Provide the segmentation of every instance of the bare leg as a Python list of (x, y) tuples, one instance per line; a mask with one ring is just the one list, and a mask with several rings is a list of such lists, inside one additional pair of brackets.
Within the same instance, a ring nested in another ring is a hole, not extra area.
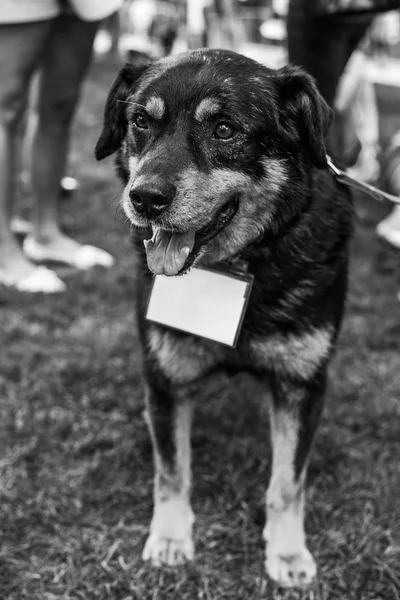
[(54, 23), (51, 36), (49, 40), (43, 64), (38, 103), (38, 125), (33, 144), (32, 167), (32, 180), (36, 201), (33, 219), (33, 235), (36, 241), (44, 245), (53, 246), (61, 252), (72, 253), (80, 244), (61, 233), (58, 213), (60, 180), (64, 174), (68, 151), (71, 125), (80, 93), (81, 87), (91, 60), (93, 42), (99, 23), (86, 23), (74, 16), (62, 16)]
[(272, 472), (266, 498), (267, 510), (267, 522), (264, 532), (264, 537), (267, 543), (266, 554), (266, 568), (270, 577), (285, 587), (300, 586), (310, 584), (316, 573), (316, 564), (305, 543), (304, 520), (305, 493), (304, 488), (308, 456), (321, 411), (325, 377), (321, 376), (310, 383), (301, 383), (276, 380), (274, 388), (274, 400), (271, 404), (270, 416), (271, 420), (271, 438), (273, 455)]
[(193, 558), (192, 530), (194, 519), (190, 504), (190, 446), (191, 406), (190, 401), (183, 396), (178, 398), (164, 382), (158, 386), (157, 377), (150, 377), (151, 384), (147, 396), (147, 418), (153, 445), (155, 469), (154, 494), (154, 508), (150, 531), (143, 553), (143, 560), (151, 560), (154, 565), (163, 564), (176, 565)]
[(16, 281), (26, 278), (33, 273), (35, 268), (24, 256), (10, 229), (10, 222), (15, 202), (17, 171), (19, 165), (20, 147), (23, 128), (24, 115), (28, 98), (29, 86), (33, 72), (40, 62), (46, 39), (49, 33), (52, 21), (18, 25), (6, 25), (0, 26), (0, 269), (3, 274)]

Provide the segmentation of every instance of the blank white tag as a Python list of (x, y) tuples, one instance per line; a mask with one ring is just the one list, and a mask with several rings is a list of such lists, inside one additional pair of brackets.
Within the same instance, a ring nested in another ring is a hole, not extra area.
[(181, 276), (171, 277), (160, 275), (155, 276), (146, 317), (148, 320), (189, 333), (216, 341), (233, 347), (236, 343), (240, 330), (252, 284), (252, 275), (240, 275), (199, 268), (192, 268), (189, 273)]

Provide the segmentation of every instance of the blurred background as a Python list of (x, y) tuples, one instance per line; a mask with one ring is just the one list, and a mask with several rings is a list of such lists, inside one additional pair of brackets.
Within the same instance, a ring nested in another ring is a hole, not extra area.
[[(392, 206), (355, 194), (356, 226), (351, 248), (348, 303), (337, 352), (330, 370), (329, 394), (310, 465), (307, 528), (310, 545), (319, 565), (319, 578), (313, 590), (280, 595), (266, 577), (263, 565), (264, 498), (269, 466), (267, 445), (268, 408), (256, 401), (259, 390), (248, 376), (204, 382), (193, 434), (197, 563), (179, 571), (150, 570), (140, 559), (151, 513), (152, 451), (143, 412), (139, 342), (133, 308), (136, 282), (129, 226), (118, 208), (121, 190), (111, 158), (97, 164), (93, 151), (100, 132), (106, 96), (123, 62), (143, 52), (155, 57), (203, 46), (231, 48), (276, 69), (287, 62), (287, 3), (264, 0), (173, 1), (128, 0), (117, 13), (101, 23), (95, 39), (93, 60), (83, 85), (80, 104), (73, 122), (65, 183), (61, 182), (60, 227), (75, 240), (104, 248), (116, 259), (112, 268), (79, 269), (66, 263), (53, 267), (67, 285), (62, 294), (23, 294), (12, 286), (0, 285), (0, 600), (374, 600), (400, 599), (400, 442), (400, 378), (399, 374), (400, 328), (398, 292), (400, 288), (399, 246), (380, 244), (376, 226), (392, 214)], [(400, 100), (400, 21), (398, 12), (377, 16), (348, 63), (335, 98), (344, 147), (353, 156), (353, 174), (400, 194)], [(20, 178), (15, 212), (20, 218), (13, 228), (20, 242), (29, 231), (33, 198), (28, 156)], [(37, 78), (29, 106), (27, 138), (35, 125)], [(392, 228), (400, 233), (400, 219)]]

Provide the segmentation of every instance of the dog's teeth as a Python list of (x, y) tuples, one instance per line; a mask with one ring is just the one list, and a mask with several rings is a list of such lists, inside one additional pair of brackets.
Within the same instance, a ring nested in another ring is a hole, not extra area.
[(185, 261), (186, 260), (190, 253), (190, 248), (187, 246), (186, 246), (181, 249), (181, 254), (185, 257)]

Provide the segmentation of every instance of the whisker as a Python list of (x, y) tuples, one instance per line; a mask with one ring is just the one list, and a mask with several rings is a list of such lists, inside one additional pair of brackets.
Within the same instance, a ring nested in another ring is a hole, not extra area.
[(112, 206), (110, 205), (116, 201), (121, 201), (120, 195), (119, 195), (112, 198), (108, 201), (109, 208)]
[(121, 205), (119, 204), (116, 208), (114, 217), (114, 221), (116, 221), (117, 217), (122, 213), (123, 214), (125, 214)]
[(114, 219), (115, 221), (118, 215), (122, 212), (123, 215), (126, 215), (125, 211), (124, 211), (122, 199), (120, 199), (120, 200), (116, 207), (115, 212)]

